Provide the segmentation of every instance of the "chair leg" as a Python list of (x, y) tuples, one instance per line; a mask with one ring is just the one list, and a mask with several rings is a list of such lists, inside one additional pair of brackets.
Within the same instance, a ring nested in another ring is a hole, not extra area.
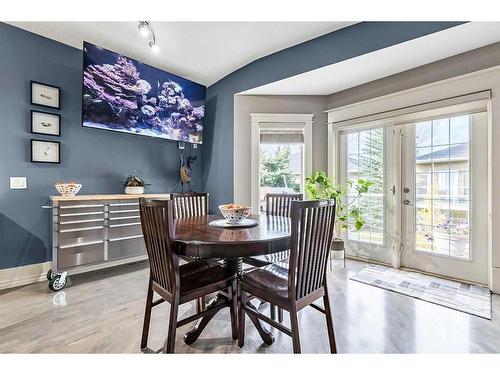
[(298, 315), (297, 311), (294, 305), (292, 305), (292, 307), (290, 311), (290, 318), (292, 335), (293, 351), (295, 353), (301, 353), (300, 340), (299, 334)]
[(197, 313), (200, 313), (205, 309), (206, 305), (206, 297), (204, 296), (205, 297), (201, 297), (196, 300)]
[(243, 308), (246, 304), (246, 292), (240, 288), (239, 293), (239, 299), (238, 326), (238, 345), (241, 349), (244, 345), (245, 335), (245, 312)]
[(233, 341), (238, 339), (238, 304), (237, 283), (235, 278), (231, 283), (230, 292), (231, 297), (230, 312), (231, 319), (232, 337)]
[(274, 305), (270, 303), (269, 305), (270, 307), (270, 317), (271, 319), (276, 320), (276, 310), (275, 305)]
[(169, 321), (168, 332), (166, 341), (163, 349), (163, 353), (174, 353), (176, 335), (179, 301), (174, 298), (171, 305)]
[(152, 311), (153, 295), (154, 293), (152, 287), (152, 283), (150, 279), (148, 286), (148, 290), (147, 294), (145, 310), (143, 327), (141, 343), (141, 350), (145, 349), (147, 346), (148, 337), (150, 324), (151, 313)]
[(279, 307), (278, 308), (278, 321), (279, 323), (283, 323), (283, 309)]
[(325, 294), (323, 297), (324, 307), (327, 324), (328, 335), (331, 353), (336, 354), (337, 352), (335, 339), (334, 332), (332, 315), (330, 303), (328, 293), (327, 287), (325, 285)]

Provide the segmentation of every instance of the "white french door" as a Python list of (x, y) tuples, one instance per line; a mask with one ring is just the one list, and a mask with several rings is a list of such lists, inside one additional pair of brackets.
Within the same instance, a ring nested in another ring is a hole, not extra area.
[(344, 234), (347, 255), (389, 263), (393, 263), (394, 233), (394, 196), (391, 182), (394, 178), (393, 153), (393, 123), (388, 121), (373, 123), (368, 126), (357, 127), (352, 130), (341, 131), (339, 149), (341, 157), (340, 174), (340, 183), (345, 184), (348, 180), (355, 184), (358, 178), (372, 182), (368, 192), (358, 197), (355, 187), (350, 187), (347, 198), (348, 210), (355, 208), (361, 211), (365, 224), (361, 230), (355, 230), (353, 221), (348, 223), (350, 228)]
[(480, 113), (442, 116), (399, 126), (401, 137), (401, 218), (402, 262), (403, 266), (449, 277), (487, 284), (488, 245), (487, 244), (487, 211), (488, 180), (487, 165), (487, 112)]
[(368, 193), (356, 200), (356, 191), (350, 191), (346, 202), (355, 201), (351, 207), (358, 207), (367, 224), (360, 230), (355, 230), (352, 225), (344, 234), (347, 255), (388, 263), (396, 267), (405, 267), (453, 278), (487, 284), (488, 256), (488, 116), (483, 107), (467, 112), (454, 107), (402, 116), (379, 122), (361, 125), (338, 130), (339, 174), (341, 183), (360, 178), (374, 182)]

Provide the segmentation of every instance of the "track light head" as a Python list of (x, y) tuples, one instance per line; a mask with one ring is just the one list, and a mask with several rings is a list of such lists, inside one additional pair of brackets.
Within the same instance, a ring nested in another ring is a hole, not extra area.
[(149, 43), (149, 47), (152, 49), (153, 53), (157, 53), (159, 52), (159, 48), (157, 44), (152, 41), (150, 42)]
[(138, 26), (140, 35), (145, 38), (148, 37), (151, 32), (150, 28), (149, 27), (149, 22), (147, 21), (139, 21), (139, 22)]
[(159, 48), (156, 43), (155, 33), (154, 32), (149, 22), (147, 21), (139, 21), (138, 24), (138, 28), (141, 35), (141, 36), (146, 37), (150, 36), (152, 38), (151, 39), (148, 44), (154, 54), (159, 52)]

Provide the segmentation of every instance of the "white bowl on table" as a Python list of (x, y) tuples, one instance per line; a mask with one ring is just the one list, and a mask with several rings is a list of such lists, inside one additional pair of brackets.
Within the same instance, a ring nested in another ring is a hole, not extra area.
[(237, 224), (241, 222), (249, 216), (253, 208), (239, 205), (233, 205), (227, 204), (225, 205), (219, 205), (219, 209), (221, 213), (224, 217), (227, 223), (232, 224)]

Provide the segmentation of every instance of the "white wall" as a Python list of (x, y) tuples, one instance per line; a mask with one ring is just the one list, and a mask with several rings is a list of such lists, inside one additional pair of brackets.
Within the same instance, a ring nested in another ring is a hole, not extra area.
[(436, 82), (496, 66), (500, 65), (500, 43), (496, 43), (473, 50), (428, 64), (406, 71), (332, 94), (327, 99), (327, 109), (338, 107), (371, 99)]
[(313, 170), (327, 170), (327, 136), (326, 115), (324, 111), (326, 107), (326, 96), (265, 96), (235, 95), (234, 101), (234, 202), (251, 204), (251, 142), (250, 113), (310, 113), (314, 115), (313, 120)]

